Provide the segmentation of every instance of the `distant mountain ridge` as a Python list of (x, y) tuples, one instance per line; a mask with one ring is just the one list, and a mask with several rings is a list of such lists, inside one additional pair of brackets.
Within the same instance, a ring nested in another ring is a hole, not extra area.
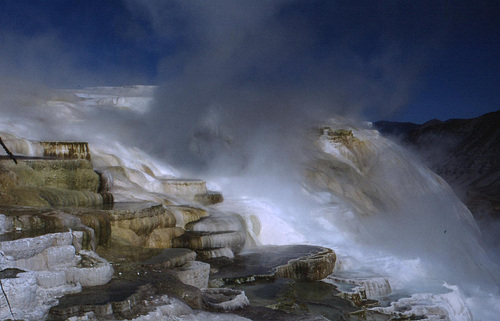
[(432, 120), (421, 125), (410, 123), (380, 121), (374, 123), (374, 127), (384, 135), (390, 136), (400, 141), (403, 145), (417, 153), (427, 165), (447, 181), (475, 215), (477, 219), (482, 219), (485, 212), (500, 220), (500, 111), (496, 111), (471, 119), (451, 119), (446, 121)]
[(373, 124), (378, 131), (384, 135), (393, 136), (404, 136), (408, 134), (412, 131), (418, 129), (421, 125), (409, 122), (400, 122), (382, 121), (378, 121)]

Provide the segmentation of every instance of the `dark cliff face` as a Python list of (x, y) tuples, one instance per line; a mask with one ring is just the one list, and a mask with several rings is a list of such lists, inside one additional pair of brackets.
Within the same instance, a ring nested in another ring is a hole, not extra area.
[(426, 165), (441, 176), (452, 186), (456, 193), (472, 212), (482, 232), (483, 245), (500, 266), (500, 110), (472, 119), (453, 119), (446, 121), (432, 120), (421, 125), (409, 123), (379, 122), (374, 123), (374, 127), (383, 134), (396, 140), (420, 157)]
[(416, 152), (429, 167), (445, 179), (455, 190), (457, 194), (466, 203), (477, 218), (481, 219), (485, 215), (492, 216), (500, 219), (500, 110), (472, 119), (453, 119), (445, 121), (433, 120), (421, 125), (405, 123), (377, 122), (373, 124), (382, 134), (394, 137), (407, 147)]

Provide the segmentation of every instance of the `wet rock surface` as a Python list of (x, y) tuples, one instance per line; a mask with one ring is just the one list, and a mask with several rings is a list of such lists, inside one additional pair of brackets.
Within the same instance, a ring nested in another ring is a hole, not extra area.
[(245, 230), (245, 224), (242, 219), (238, 216), (212, 210), (205, 216), (184, 225), (185, 233), (173, 239), (172, 244), (173, 247), (186, 247), (195, 250), (199, 259), (214, 265), (219, 266), (231, 263), (235, 254), (239, 253), (245, 246), (247, 239)]
[[(27, 307), (14, 300), (16, 308), (23, 307), (27, 310), (36, 311), (24, 316), (29, 320), (43, 319), (48, 314), (48, 320), (65, 320), (72, 317), (88, 315), (97, 320), (130, 318), (154, 313), (154, 306), (149, 306), (145, 303), (165, 295), (182, 300), (192, 309), (208, 309), (212, 311), (232, 311), (254, 320), (289, 320), (314, 319), (321, 320), (322, 311), (311, 313), (293, 304), (291, 309), (279, 296), (272, 299), (268, 307), (258, 305), (260, 301), (255, 297), (257, 310), (245, 308), (249, 303), (244, 289), (216, 288), (207, 290), (210, 272), (217, 272), (212, 279), (233, 273), (229, 278), (254, 280), (253, 275), (267, 279), (293, 278), (305, 280), (314, 280), (322, 278), (324, 273), (330, 273), (335, 263), (335, 255), (331, 250), (312, 246), (285, 246), (256, 249), (249, 253), (235, 256), (245, 244), (243, 223), (239, 217), (185, 206), (165, 206), (149, 203), (117, 203), (119, 204), (79, 208), (48, 208), (6, 207), (2, 217), (4, 229), (3, 241), (0, 245), (5, 254), (20, 262), (8, 266), (28, 269), (36, 272), (21, 272), (21, 283), (29, 286), (21, 289), (26, 295), (36, 297), (42, 292), (46, 295), (65, 295), (56, 306), (52, 307), (38, 303)], [(113, 229), (122, 229), (134, 234), (137, 238), (148, 237), (151, 241), (153, 234), (160, 238), (169, 233), (166, 229), (184, 229), (180, 226), (168, 227), (176, 224), (176, 216), (173, 212), (181, 213), (191, 221), (184, 226), (189, 231), (174, 241), (175, 245), (192, 248), (170, 248), (157, 242), (162, 248), (146, 248), (144, 243), (139, 242), (136, 246), (122, 242), (113, 242)], [(272, 282), (264, 283), (252, 282), (250, 288), (273, 288)], [(37, 237), (40, 241), (23, 246), (28, 237)], [(195, 261), (198, 256), (211, 264)], [(100, 255), (84, 249), (90, 247)], [(60, 237), (49, 236), (62, 233)], [(77, 288), (68, 284), (78, 284)], [(39, 244), (39, 249), (32, 244)], [(47, 299), (37, 299), (41, 302)]]
[(339, 292), (335, 286), (321, 282), (306, 282), (288, 279), (277, 279), (275, 280), (260, 280), (255, 282), (236, 285), (231, 286), (235, 289), (243, 290), (248, 298), (250, 303), (249, 307), (233, 312), (241, 316), (254, 320), (370, 320), (389, 320), (388, 316), (375, 312), (367, 312), (363, 315), (359, 314), (360, 308), (355, 306), (349, 301), (339, 297)]
[[(133, 203), (116, 203), (113, 208), (104, 210), (110, 215), (112, 236), (115, 242), (140, 246), (144, 246), (148, 243), (155, 244), (161, 241), (168, 246), (169, 239), (159, 239), (157, 235), (152, 237), (156, 240), (150, 240), (150, 236), (158, 229), (174, 228), (176, 224), (175, 218), (171, 213), (167, 212), (161, 204), (157, 204), (141, 203), (137, 204)], [(171, 232), (172, 238), (179, 234), (174, 231)]]
[(244, 224), (239, 217), (222, 214), (211, 213), (209, 217), (204, 217), (194, 222), (191, 222), (185, 225), (185, 229), (189, 231), (198, 232), (216, 232), (239, 231), (244, 231)]
[(69, 230), (82, 232), (79, 236), (82, 249), (94, 250), (99, 245), (108, 245), (111, 235), (111, 228), (109, 216), (104, 212), (97, 210), (93, 207), (88, 208), (84, 207), (80, 208), (69, 207), (50, 207), (40, 208), (21, 206), (12, 206), (0, 205), (0, 220), (3, 224), (3, 234), (0, 235), (0, 240), (15, 239), (38, 236), (49, 233), (69, 231)]
[[(82, 222), (79, 218), (69, 214), (59, 209), (51, 208), (37, 208), (22, 206), (12, 206), (0, 205), (0, 220), (1, 224), (0, 235), (0, 240), (11, 240), (42, 235), (47, 233), (64, 232), (70, 229), (74, 231), (83, 231), (86, 239), (82, 245), (86, 248), (90, 247), (93, 240), (94, 231)], [(93, 244), (95, 247), (97, 244)]]
[[(195, 270), (187, 271), (187, 267), (191, 266), (194, 261), (195, 255), (192, 251), (185, 249), (170, 249), (164, 250), (152, 249), (144, 251), (140, 248), (133, 249), (129, 248), (122, 250), (128, 252), (128, 255), (117, 255), (115, 248), (113, 251), (116, 258), (107, 258), (112, 262), (115, 269), (115, 279), (130, 282), (135, 282), (139, 281), (153, 286), (158, 295), (166, 295), (184, 300), (191, 307), (195, 309), (202, 309), (203, 305), (200, 288), (185, 283), (197, 284), (190, 281), (195, 281), (200, 279), (199, 275), (203, 274), (204, 278), (208, 280), (208, 272), (201, 273)], [(183, 269), (182, 273), (176, 273), (179, 269)]]
[(98, 253), (110, 261), (115, 269), (115, 279), (120, 280), (134, 282), (140, 281), (144, 283), (151, 284), (159, 296), (164, 294), (184, 300), (191, 307), (200, 310), (203, 306), (201, 290), (196, 286), (205, 287), (208, 281), (209, 266), (204, 263), (195, 261), (196, 253), (188, 249), (146, 249), (139, 247), (112, 247), (107, 249), (99, 249)]
[(364, 276), (354, 275), (351, 273), (336, 273), (329, 276), (323, 281), (334, 284), (345, 293), (345, 297), (349, 299), (359, 306), (370, 304), (369, 300), (379, 298), (390, 295), (392, 291), (388, 278), (380, 276)]
[(192, 261), (190, 262), (178, 267), (172, 268), (170, 272), (176, 277), (183, 283), (200, 289), (206, 288), (208, 285), (210, 269), (210, 265), (206, 263), (197, 261)]
[(211, 277), (215, 279), (234, 280), (250, 278), (278, 278), (282, 277), (313, 281), (322, 279), (333, 271), (335, 264), (335, 255), (333, 251), (322, 247), (305, 245), (292, 245), (288, 246), (271, 246), (259, 247), (251, 250), (246, 253), (236, 256), (232, 265), (225, 267), (221, 267), (219, 271)]
[(86, 288), (81, 292), (76, 294), (67, 295), (60, 299), (58, 305), (50, 309), (48, 319), (46, 320), (66, 320), (71, 317), (82, 315), (89, 312), (93, 312), (94, 316), (98, 318), (107, 318), (111, 317), (124, 318), (128, 318), (137, 316), (142, 307), (141, 301), (154, 295), (154, 290), (151, 286), (141, 282), (113, 281), (105, 285)]
[(211, 309), (217, 310), (228, 311), (232, 311), (241, 309), (249, 305), (249, 301), (244, 292), (244, 291), (227, 288), (206, 288), (202, 290), (204, 303)]

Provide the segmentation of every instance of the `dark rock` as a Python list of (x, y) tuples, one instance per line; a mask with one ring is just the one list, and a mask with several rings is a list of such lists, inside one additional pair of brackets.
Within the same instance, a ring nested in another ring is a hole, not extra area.
[(374, 128), (378, 130), (381, 133), (385, 135), (400, 136), (405, 136), (410, 132), (420, 127), (420, 125), (414, 123), (408, 122), (398, 122), (382, 121), (378, 121), (373, 123)]
[(121, 318), (128, 318), (136, 316), (142, 306), (141, 304), (145, 297), (149, 297), (154, 294), (154, 288), (150, 285), (141, 282), (119, 281), (115, 280), (105, 285), (86, 288), (80, 293), (67, 295), (61, 298), (58, 305), (50, 309), (48, 317), (48, 321), (65, 320), (74, 316), (78, 316), (88, 312), (93, 312), (97, 318), (110, 318), (111, 316)]
[(235, 256), (233, 265), (221, 267), (219, 271), (212, 276), (213, 279), (223, 279), (229, 281), (233, 281), (252, 280), (256, 278), (291, 278), (301, 280), (319, 280), (324, 278), (333, 271), (335, 264), (335, 254), (332, 250), (321, 247), (305, 245), (292, 245), (288, 246), (266, 246), (253, 249), (247, 253)]
[(348, 320), (352, 321), (357, 320), (389, 320), (390, 317), (381, 314), (376, 317), (371, 317), (377, 313), (366, 312), (368, 318), (364, 319), (355, 315), (359, 308), (352, 305), (350, 301), (338, 297), (339, 291), (333, 285), (318, 281), (314, 282), (306, 282), (288, 279), (277, 279), (265, 281), (263, 280), (233, 286), (235, 289), (244, 290), (246, 295), (249, 299), (250, 303), (249, 307), (234, 311), (232, 313), (255, 320)]
[[(500, 110), (472, 119), (453, 119), (445, 121), (432, 120), (409, 131), (400, 139), (403, 144), (417, 153), (431, 169), (441, 176), (454, 188), (456, 193), (471, 209), (476, 216), (480, 215), (481, 204), (492, 213), (500, 217), (500, 211), (495, 211), (496, 206), (500, 205), (500, 125)], [(382, 127), (376, 127), (381, 129), (382, 134), (392, 132)], [(402, 124), (391, 122), (392, 128), (396, 128)]]
[(140, 247), (122, 247), (112, 246), (108, 248), (99, 248), (98, 253), (112, 263), (115, 270), (115, 279), (137, 282), (138, 281), (152, 285), (158, 295), (166, 294), (180, 299), (186, 302), (191, 308), (200, 309), (204, 307), (200, 289), (182, 282), (177, 274), (170, 269), (182, 267), (194, 261), (196, 255), (193, 251), (186, 249), (147, 249)]
[(234, 254), (231, 249), (226, 247), (221, 247), (223, 248), (196, 250), (198, 251), (196, 251), (198, 259), (210, 263), (214, 262), (215, 259), (219, 262), (218, 266), (227, 265), (223, 262), (226, 260), (230, 260), (228, 262), (232, 262), (234, 258)]
[[(90, 217), (94, 221), (100, 222), (101, 218), (99, 215), (95, 216), (89, 216), (86, 220), (82, 220), (78, 217), (63, 209), (45, 208), (18, 206), (7, 206), (3, 205), (0, 209), (5, 218), (3, 229), (4, 229), (4, 234), (0, 236), (0, 240), (11, 240), (29, 237), (34, 237), (50, 233), (67, 232), (69, 229), (83, 232), (83, 238), (82, 242), (83, 248), (93, 250), (100, 244), (106, 244), (106, 237), (110, 238), (101, 229), (95, 227), (99, 224), (90, 224)], [(110, 225), (104, 218), (104, 222), (100, 226)]]

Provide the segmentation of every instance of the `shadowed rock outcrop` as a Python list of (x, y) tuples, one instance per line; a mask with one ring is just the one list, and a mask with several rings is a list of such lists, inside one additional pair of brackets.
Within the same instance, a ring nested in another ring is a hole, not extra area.
[(321, 247), (305, 245), (292, 245), (288, 246), (271, 246), (259, 247), (251, 250), (246, 253), (236, 256), (232, 265), (221, 267), (219, 271), (212, 276), (213, 279), (221, 279), (227, 282), (243, 282), (247, 280), (251, 281), (260, 278), (288, 278), (311, 281), (320, 280), (332, 273), (335, 266), (336, 256), (333, 250)]
[(133, 317), (145, 307), (142, 304), (144, 300), (155, 294), (152, 286), (146, 284), (115, 281), (105, 285), (85, 289), (80, 293), (67, 295), (59, 300), (59, 304), (51, 308), (47, 320), (52, 321), (66, 320), (71, 317), (80, 316), (90, 312), (97, 320), (112, 318), (128, 318)]
[(481, 219), (485, 211), (496, 217), (500, 217), (500, 158), (500, 110), (471, 119), (451, 119), (446, 121), (432, 120), (421, 125), (411, 124), (406, 126), (404, 131), (395, 132), (395, 128), (402, 127), (401, 123), (393, 122), (374, 122), (375, 127), (383, 134), (394, 137), (421, 156), (428, 166), (452, 185), (457, 193), (477, 218)]
[(194, 261), (196, 257), (196, 253), (188, 249), (146, 249), (138, 247), (115, 247), (107, 249), (103, 248), (98, 251), (103, 257), (112, 262), (116, 272), (115, 274), (117, 279), (126, 281), (135, 282), (139, 281), (152, 284), (158, 294), (165, 294), (179, 298), (183, 300), (193, 308), (199, 309), (203, 307), (201, 288), (206, 287), (208, 283), (209, 271), (209, 265), (205, 263)]
[(82, 249), (94, 250), (99, 245), (105, 245), (109, 241), (110, 233), (109, 219), (108, 219), (100, 213), (89, 213), (84, 216), (72, 213), (70, 209), (42, 208), (0, 205), (0, 219), (1, 231), (0, 240), (11, 240), (38, 236), (50, 233), (71, 231), (77, 232), (79, 239), (74, 245), (78, 251)]
[(453, 188), (456, 193), (473, 214), (481, 230), (483, 241), (495, 258), (500, 249), (500, 137), (500, 110), (470, 119), (451, 119), (446, 121), (432, 120), (420, 125), (413, 124), (405, 126), (407, 130), (394, 134), (395, 128), (402, 127), (401, 123), (393, 122), (374, 122), (375, 127), (383, 134), (395, 139), (420, 157), (424, 163), (448, 182)]

